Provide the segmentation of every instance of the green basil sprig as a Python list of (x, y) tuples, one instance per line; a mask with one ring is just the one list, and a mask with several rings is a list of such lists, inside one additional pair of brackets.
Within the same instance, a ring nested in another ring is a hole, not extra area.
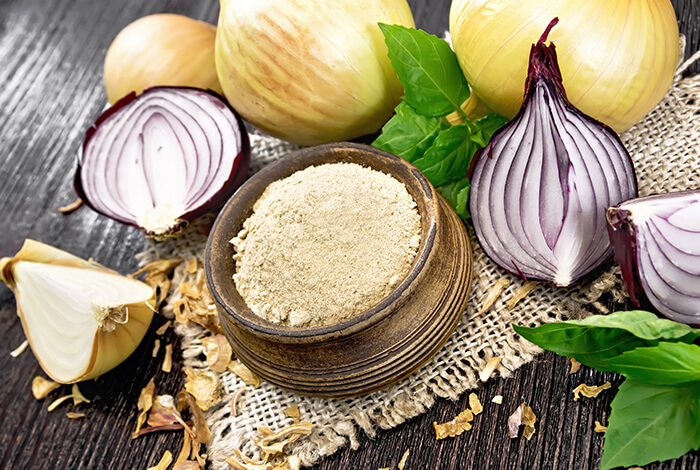
[(542, 347), (602, 371), (618, 372), (627, 378), (620, 387), (611, 405), (611, 413), (605, 436), (601, 469), (606, 470), (621, 466), (644, 465), (655, 461), (676, 458), (693, 449), (700, 448), (700, 346), (692, 343), (700, 337), (700, 330), (670, 320), (658, 318), (654, 313), (642, 311), (629, 311), (603, 315), (595, 315), (585, 319), (547, 324), (533, 328), (512, 325), (515, 331), (526, 339)]
[(605, 436), (601, 466), (602, 470), (635, 465), (645, 465), (652, 462), (677, 458), (700, 446), (699, 406), (700, 400), (700, 387), (697, 383), (679, 387), (650, 384), (626, 379), (619, 388), (617, 393), (611, 404), (611, 411)]
[[(508, 121), (493, 113), (472, 123), (460, 107), (470, 96), (469, 87), (454, 53), (447, 42), (423, 31), (398, 25), (378, 24), (384, 34), (390, 60), (405, 90), (404, 100), (396, 107), (396, 114), (384, 126), (381, 134), (371, 145), (402, 157), (417, 167), (434, 186), (438, 187), (443, 195), (461, 217), (465, 219), (469, 216), (467, 206), (469, 183), (467, 175), (473, 157), (477, 150), (485, 146), (495, 131)], [(451, 125), (445, 117), (454, 112), (458, 113), (464, 123)]]

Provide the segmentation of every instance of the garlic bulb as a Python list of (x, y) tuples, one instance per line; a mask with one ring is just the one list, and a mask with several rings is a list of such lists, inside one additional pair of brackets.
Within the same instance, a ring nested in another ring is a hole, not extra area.
[(71, 383), (95, 378), (117, 366), (134, 351), (144, 336), (151, 322), (154, 309), (154, 293), (152, 288), (137, 280), (123, 276), (114, 271), (39, 242), (28, 239), (14, 257), (0, 259), (0, 278), (15, 294), (18, 314), (31, 349), (45, 373), (58, 383)]

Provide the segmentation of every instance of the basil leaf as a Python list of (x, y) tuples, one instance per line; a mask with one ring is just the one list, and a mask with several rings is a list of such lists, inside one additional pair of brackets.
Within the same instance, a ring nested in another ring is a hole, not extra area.
[(639, 311), (629, 311), (627, 312), (617, 312), (607, 315), (595, 315), (582, 320), (575, 320), (547, 324), (532, 328), (513, 325), (514, 330), (526, 339), (543, 348), (564, 356), (572, 357), (582, 363), (602, 371), (618, 371), (608, 363), (610, 359), (640, 347), (655, 346), (662, 340), (681, 342), (691, 342), (700, 336), (700, 330), (694, 329), (686, 325), (659, 318), (651, 312)]
[(493, 133), (506, 122), (506, 119), (494, 114), (490, 114), (474, 123), (468, 121), (463, 124), (455, 125), (440, 132), (432, 144), (425, 152), (422, 158), (416, 160), (412, 163), (420, 169), (434, 186), (442, 186), (456, 180), (466, 177), (474, 155), (478, 149), (487, 145)]
[(601, 465), (601, 470), (606, 470), (620, 466), (627, 467), (635, 465), (641, 466), (658, 460), (662, 461), (679, 457), (700, 446), (700, 428), (697, 424), (700, 417), (700, 390), (698, 386), (676, 387), (646, 384), (628, 379), (621, 386), (611, 405), (611, 414), (606, 432)]
[(427, 149), (423, 156), (412, 163), (421, 170), (428, 180), (435, 186), (441, 186), (457, 178), (465, 177), (474, 154), (479, 147), (470, 139), (474, 125), (470, 123), (456, 125), (441, 131), (436, 138), (431, 147)]
[(398, 25), (390, 25), (379, 23), (388, 48), (388, 55), (392, 65), (404, 87), (406, 101), (419, 113), (427, 116), (440, 117), (460, 109), (461, 104), (471, 95), (455, 54), (446, 41), (423, 31)]
[(382, 134), (371, 144), (375, 147), (390, 152), (411, 162), (421, 157), (431, 145), (442, 128), (442, 119), (419, 115), (407, 102), (403, 101), (396, 108), (396, 114), (382, 127)]
[(607, 364), (614, 370), (622, 374), (629, 379), (650, 384), (661, 385), (673, 385), (686, 384), (694, 382), (700, 382), (700, 346), (690, 344), (662, 342), (653, 347), (638, 348), (624, 353), (618, 357), (608, 360)]
[(658, 343), (637, 338), (626, 331), (615, 328), (598, 328), (575, 325), (568, 322), (559, 322), (542, 325), (534, 328), (524, 327), (513, 325), (515, 331), (529, 341), (536, 344), (544, 349), (552, 351), (560, 355), (573, 358), (585, 365), (604, 371), (610, 372), (615, 371), (607, 365), (607, 360), (618, 356), (625, 352), (640, 347), (659, 344)]
[(487, 145), (494, 133), (509, 121), (505, 118), (497, 114), (491, 113), (479, 119), (475, 123), (479, 130), (471, 139), (480, 147), (484, 147)]
[(653, 313), (645, 311), (624, 311), (622, 312), (617, 312), (607, 315), (594, 315), (582, 320), (576, 320), (565, 322), (569, 324), (605, 328), (617, 328), (622, 329), (639, 338), (646, 339), (665, 339), (669, 340), (680, 339), (687, 335), (690, 336), (683, 341), (690, 342), (700, 337), (700, 329), (694, 329), (687, 325), (675, 322), (671, 320), (660, 318)]
[(470, 216), (468, 210), (468, 201), (470, 185), (470, 181), (468, 178), (464, 177), (438, 189), (452, 207), (454, 208), (458, 216), (464, 220), (468, 219)]

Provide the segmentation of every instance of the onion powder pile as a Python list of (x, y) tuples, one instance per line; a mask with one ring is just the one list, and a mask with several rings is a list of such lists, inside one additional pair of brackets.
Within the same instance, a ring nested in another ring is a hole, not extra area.
[(388, 175), (353, 163), (333, 163), (307, 168), (269, 185), (254, 206), (253, 214), (244, 222), (242, 230), (230, 241), (234, 245), (236, 268), (233, 280), (243, 299), (255, 314), (274, 323), (296, 327), (315, 327), (336, 324), (366, 311), (388, 295), (408, 274), (421, 239), (420, 217), (415, 202), (403, 183)]

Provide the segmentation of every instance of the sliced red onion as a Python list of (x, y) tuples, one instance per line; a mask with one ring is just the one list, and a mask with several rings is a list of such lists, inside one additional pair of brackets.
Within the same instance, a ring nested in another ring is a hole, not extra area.
[(662, 314), (676, 321), (692, 324), (700, 324), (700, 190), (649, 196), (630, 200), (608, 209), (607, 214), (609, 235), (615, 249), (615, 259), (620, 265), (627, 290), (633, 303), (639, 307), (645, 299)]
[(554, 45), (544, 45), (548, 32), (557, 23), (556, 18), (531, 50), (523, 106), (513, 120), (495, 133), (488, 145), (475, 156), (471, 175), (470, 212), (477, 237), (486, 254), (501, 267), (524, 278), (547, 281), (560, 286), (567, 286), (577, 281), (609, 258), (613, 252), (606, 231), (605, 212), (607, 207), (637, 195), (636, 182), (632, 161), (616, 133), (609, 127), (580, 112), (568, 102), (563, 86)]
[(120, 222), (141, 228), (147, 235), (160, 239), (170, 237), (197, 217), (221, 207), (245, 178), (248, 168), (250, 153), (247, 133), (239, 117), (217, 94), (199, 89), (176, 87), (155, 87), (147, 90), (137, 97), (132, 93), (104, 112), (87, 132), (75, 179), (76, 190), (83, 201), (97, 212)]

